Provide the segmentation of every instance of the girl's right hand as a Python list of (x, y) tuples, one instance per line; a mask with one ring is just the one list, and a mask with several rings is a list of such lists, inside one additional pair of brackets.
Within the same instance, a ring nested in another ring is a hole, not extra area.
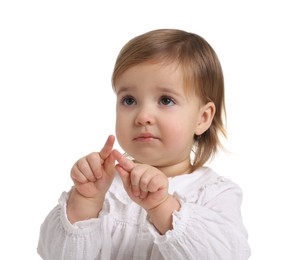
[(115, 167), (115, 160), (111, 154), (113, 147), (115, 139), (114, 135), (110, 135), (101, 151), (92, 153), (78, 160), (72, 168), (71, 171), (71, 177), (74, 183), (75, 187), (79, 194), (86, 198), (89, 198), (104, 197), (112, 182), (115, 174), (114, 165)]

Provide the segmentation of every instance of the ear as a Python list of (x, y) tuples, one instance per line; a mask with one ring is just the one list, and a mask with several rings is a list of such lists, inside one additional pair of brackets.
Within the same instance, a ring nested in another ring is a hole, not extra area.
[(198, 121), (195, 133), (197, 135), (201, 135), (206, 131), (208, 130), (211, 124), (214, 117), (215, 113), (216, 110), (215, 105), (213, 102), (209, 102), (200, 108), (199, 117), (198, 116)]

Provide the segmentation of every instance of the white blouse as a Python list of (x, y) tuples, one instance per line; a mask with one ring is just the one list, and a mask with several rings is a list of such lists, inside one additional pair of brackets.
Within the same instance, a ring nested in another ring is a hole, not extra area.
[(218, 175), (209, 168), (202, 167), (191, 174), (187, 174), (169, 178), (169, 191), (181, 204), (180, 210), (173, 213), (173, 229), (161, 235), (148, 219), (146, 211), (130, 199), (124, 189), (121, 180), (117, 174), (108, 192), (102, 209), (98, 218), (77, 222), (72, 224), (68, 221), (66, 213), (66, 206), (68, 198), (68, 193), (64, 192), (59, 200), (59, 204), (49, 213), (41, 227), (38, 249), (39, 255), (45, 260), (87, 260), (100, 259), (105, 260), (114, 259), (118, 260), (151, 259), (155, 260), (162, 259), (180, 260), (185, 259), (203, 260), (205, 259), (242, 260), (250, 258), (250, 250), (247, 240), (247, 232), (242, 222), (241, 211), (242, 191), (235, 183)]

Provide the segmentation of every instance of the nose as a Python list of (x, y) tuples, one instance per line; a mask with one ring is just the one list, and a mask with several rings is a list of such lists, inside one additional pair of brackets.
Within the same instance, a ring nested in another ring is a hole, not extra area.
[(137, 114), (135, 120), (135, 124), (141, 126), (147, 125), (151, 125), (154, 124), (155, 120), (152, 109), (147, 107), (141, 107), (137, 112)]

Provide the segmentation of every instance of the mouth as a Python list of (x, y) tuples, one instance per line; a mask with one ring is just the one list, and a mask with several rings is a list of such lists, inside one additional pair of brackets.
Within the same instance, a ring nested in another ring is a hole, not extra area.
[(141, 134), (133, 138), (133, 141), (147, 142), (155, 140), (159, 140), (159, 138), (149, 133), (144, 133), (142, 134)]

